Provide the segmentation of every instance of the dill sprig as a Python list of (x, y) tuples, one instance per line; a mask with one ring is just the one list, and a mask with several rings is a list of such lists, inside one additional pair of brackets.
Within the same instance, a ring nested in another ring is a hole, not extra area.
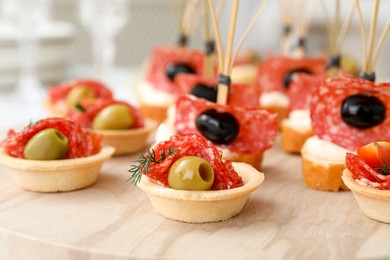
[(387, 163), (382, 160), (384, 164), (384, 167), (372, 167), (376, 170), (377, 170), (378, 173), (383, 175), (386, 176), (390, 175), (390, 169), (387, 164)]
[(156, 154), (154, 149), (146, 149), (146, 150), (145, 154), (138, 154), (138, 159), (131, 162), (135, 162), (136, 164), (131, 165), (129, 170), (127, 171), (131, 173), (131, 177), (127, 180), (135, 184), (139, 183), (143, 174), (145, 174), (151, 170), (151, 164), (158, 164), (162, 162), (168, 157), (174, 155), (179, 151), (174, 148), (175, 147), (169, 147), (168, 149), (167, 156), (165, 148), (161, 150), (160, 155), (160, 159), (156, 161)]
[(77, 110), (81, 112), (85, 112), (87, 110), (80, 104), (82, 103), (77, 103), (74, 108)]
[(26, 130), (32, 127), (38, 123), (39, 123), (40, 120), (39, 120), (36, 122), (34, 122), (31, 118), (29, 122), (25, 127), (23, 127), (22, 131)]

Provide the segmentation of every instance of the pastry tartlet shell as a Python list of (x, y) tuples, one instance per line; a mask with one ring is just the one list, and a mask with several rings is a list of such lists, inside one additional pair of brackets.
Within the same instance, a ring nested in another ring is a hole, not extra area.
[(102, 143), (103, 146), (111, 146), (115, 148), (115, 155), (122, 155), (135, 153), (143, 150), (150, 145), (154, 138), (154, 133), (158, 124), (155, 120), (145, 119), (145, 126), (141, 128), (125, 130), (94, 130), (94, 131), (103, 135), (104, 137)]
[(258, 171), (248, 164), (242, 163), (233, 163), (234, 168), (242, 178), (244, 182), (243, 186), (234, 189), (213, 191), (186, 191), (167, 188), (149, 181), (149, 178), (143, 175), (141, 182), (137, 185), (146, 192), (155, 210), (161, 215), (169, 219), (192, 223), (201, 223), (221, 221), (227, 220), (240, 213), (244, 206), (250, 193), (259, 187), (264, 180), (264, 174)]
[(390, 223), (390, 190), (381, 190), (361, 185), (354, 180), (350, 171), (347, 168), (343, 173), (342, 178), (344, 182), (349, 188), (352, 192), (362, 212), (368, 217), (378, 221), (386, 223)]
[(103, 163), (111, 157), (114, 153), (115, 148), (107, 146), (101, 148), (101, 151), (97, 154), (86, 157), (74, 159), (54, 160), (43, 161), (41, 160), (31, 160), (16, 158), (7, 154), (4, 150), (0, 149), (0, 162), (9, 168), (9, 170), (12, 174), (17, 185), (26, 190), (38, 192), (49, 192), (70, 191), (84, 188), (91, 185), (96, 181)]

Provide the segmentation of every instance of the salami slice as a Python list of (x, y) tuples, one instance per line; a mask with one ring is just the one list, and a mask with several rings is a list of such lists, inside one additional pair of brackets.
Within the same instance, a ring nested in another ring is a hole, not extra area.
[[(383, 141), (390, 141), (390, 107), (390, 83), (380, 84), (376, 84), (371, 82), (353, 78), (338, 77), (327, 79), (327, 80), (321, 84), (313, 98), (310, 108), (313, 129), (316, 135), (321, 139), (329, 141), (347, 149), (353, 151), (360, 147), (372, 142), (380, 140)], [(361, 94), (373, 96), (379, 99), (385, 106), (387, 111), (385, 120), (377, 126), (365, 129), (357, 129), (346, 124), (341, 117), (341, 108), (343, 100), (354, 94)]]
[[(228, 99), (228, 105), (235, 106), (240, 106), (252, 108), (256, 108), (259, 107), (260, 90), (256, 84), (231, 84), (231, 92)], [(192, 90), (197, 84), (201, 84), (206, 86), (210, 88), (215, 88), (215, 95), (218, 82), (217, 79), (210, 80), (203, 77), (194, 75), (186, 74), (182, 74), (177, 76), (175, 80), (182, 91), (183, 94), (189, 94)], [(216, 100), (212, 101), (216, 103)]]
[(95, 80), (87, 79), (81, 79), (83, 80), (78, 80), (66, 82), (59, 85), (53, 86), (49, 91), (49, 98), (50, 102), (54, 103), (61, 100), (65, 100), (68, 94), (72, 89), (76, 87), (81, 86), (88, 88), (95, 93), (95, 97), (97, 98), (112, 99), (113, 95), (111, 91), (108, 87), (101, 83)]
[(100, 144), (103, 137), (102, 135), (92, 132), (75, 121), (68, 118), (47, 118), (27, 127), (17, 134), (14, 130), (10, 130), (6, 139), (1, 142), (0, 146), (13, 157), (24, 158), (24, 149), (28, 141), (36, 134), (42, 130), (49, 128), (54, 128), (64, 134), (68, 139), (68, 151), (65, 158), (68, 159), (85, 157), (100, 152)]
[[(196, 156), (202, 158), (210, 163), (214, 172), (214, 183), (211, 190), (218, 190), (235, 188), (243, 185), (243, 182), (241, 178), (234, 169), (230, 161), (222, 161), (222, 155), (220, 152), (212, 143), (202, 136), (197, 134), (188, 134), (186, 135), (182, 135), (172, 136), (169, 141), (162, 142), (158, 144), (153, 148), (152, 155), (158, 163), (151, 163), (149, 166), (150, 170), (143, 173), (151, 179), (162, 184), (167, 187), (169, 187), (168, 180), (168, 176), (169, 170), (175, 161), (185, 156)], [(165, 160), (162, 160), (162, 156), (164, 156)], [(150, 156), (149, 154), (145, 154), (145, 156)]]
[(86, 99), (81, 102), (81, 105), (84, 111), (76, 110), (70, 110), (67, 115), (67, 117), (71, 118), (80, 123), (86, 127), (91, 128), (94, 119), (97, 114), (102, 110), (110, 105), (119, 104), (126, 106), (134, 117), (134, 123), (132, 127), (133, 129), (140, 128), (144, 126), (144, 118), (142, 114), (138, 109), (126, 102), (122, 101), (115, 100), (109, 99)]
[(319, 75), (324, 74), (324, 69), (327, 62), (325, 57), (296, 59), (292, 58), (272, 56), (265, 61), (264, 61), (259, 64), (258, 73), (258, 77), (257, 81), (262, 93), (277, 91), (285, 93), (286, 89), (284, 85), (285, 78), (288, 73), (294, 70), (302, 69), (307, 71), (312, 74)]
[(288, 96), (290, 100), (290, 111), (297, 110), (306, 110), (310, 109), (310, 105), (312, 98), (320, 84), (320, 83), (326, 79), (326, 77), (322, 75), (311, 75), (303, 73), (297, 73), (293, 78), (290, 86), (287, 91)]
[(346, 166), (351, 173), (353, 178), (357, 179), (370, 186), (380, 189), (390, 189), (390, 176), (385, 176), (377, 172), (368, 165), (356, 155), (351, 153), (347, 153), (346, 158)]
[(195, 121), (200, 114), (206, 110), (213, 109), (221, 113), (229, 113), (235, 117), (239, 123), (239, 132), (236, 138), (228, 145), (219, 145), (219, 147), (228, 149), (234, 152), (249, 153), (260, 153), (271, 147), (274, 143), (277, 135), (278, 130), (277, 115), (264, 109), (254, 108), (249, 108), (221, 105), (191, 96), (182, 96), (177, 103), (175, 128), (179, 134), (195, 133), (199, 133)]
[(167, 66), (171, 64), (185, 64), (189, 66), (194, 70), (196, 75), (202, 75), (203, 71), (204, 57), (202, 52), (197, 50), (193, 50), (173, 47), (163, 46), (155, 48), (152, 54), (149, 68), (146, 77), (147, 80), (153, 84), (155, 88), (170, 93), (178, 95), (180, 94), (180, 89), (167, 77), (166, 72)]

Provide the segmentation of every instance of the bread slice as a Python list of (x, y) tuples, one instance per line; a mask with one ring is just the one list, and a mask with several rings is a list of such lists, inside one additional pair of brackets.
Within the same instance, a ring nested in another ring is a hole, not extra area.
[(298, 130), (290, 126), (282, 120), (281, 129), (281, 148), (286, 152), (291, 153), (300, 154), (303, 145), (307, 139), (314, 135), (314, 133), (312, 129)]
[(304, 184), (308, 187), (318, 190), (328, 191), (332, 191), (336, 192), (340, 190), (349, 190), (342, 180), (342, 173), (346, 167), (344, 163), (333, 163), (321, 161), (317, 161), (313, 158), (308, 155), (302, 149), (302, 172), (304, 180)]
[(233, 162), (241, 162), (246, 163), (250, 165), (256, 169), (256, 170), (260, 171), (261, 169), (263, 157), (263, 153), (256, 153), (258, 154), (252, 153), (254, 154), (248, 153), (223, 153), (223, 159), (225, 160), (229, 160)]
[(166, 106), (162, 105), (153, 105), (140, 102), (140, 104), (139, 108), (145, 117), (146, 117), (153, 120), (158, 122), (159, 123), (163, 122), (167, 117), (167, 111), (169, 107), (169, 105)]

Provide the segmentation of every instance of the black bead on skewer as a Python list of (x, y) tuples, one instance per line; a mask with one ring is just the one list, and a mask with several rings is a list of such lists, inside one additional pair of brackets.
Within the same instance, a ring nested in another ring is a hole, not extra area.
[(371, 73), (362, 72), (361, 71), (360, 76), (361, 79), (373, 82), (377, 81), (376, 80), (376, 76), (375, 72)]
[(328, 62), (325, 68), (327, 70), (329, 70), (331, 68), (340, 68), (341, 66), (341, 56), (339, 55), (335, 55), (337, 56), (330, 56), (328, 60)]

